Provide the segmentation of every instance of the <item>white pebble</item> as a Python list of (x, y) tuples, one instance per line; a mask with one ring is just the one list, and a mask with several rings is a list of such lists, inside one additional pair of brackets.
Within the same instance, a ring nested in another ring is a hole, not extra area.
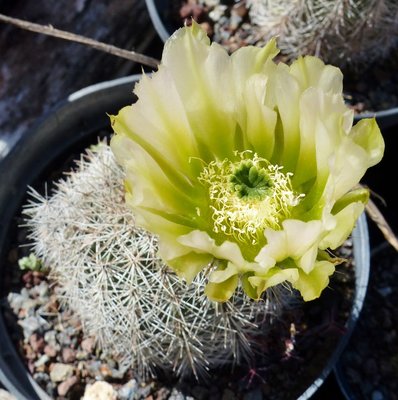
[(110, 384), (104, 381), (98, 381), (93, 384), (87, 386), (82, 400), (117, 400), (117, 393)]

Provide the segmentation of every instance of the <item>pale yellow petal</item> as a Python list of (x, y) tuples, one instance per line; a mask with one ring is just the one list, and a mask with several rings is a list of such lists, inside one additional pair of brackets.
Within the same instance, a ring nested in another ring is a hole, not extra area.
[(239, 279), (237, 275), (235, 275), (222, 282), (218, 283), (209, 282), (206, 286), (204, 291), (208, 298), (213, 301), (220, 302), (224, 302), (229, 300), (235, 291), (239, 283)]
[(333, 274), (335, 270), (334, 266), (331, 262), (325, 261), (318, 261), (313, 270), (308, 274), (298, 269), (299, 274), (299, 278), (294, 281), (290, 281), (294, 287), (300, 292), (302, 296), (305, 301), (310, 301), (315, 299), (319, 297), (324, 289), (328, 286), (329, 282), (329, 276)]
[(296, 79), (300, 83), (301, 91), (305, 91), (308, 87), (317, 87), (321, 89), (326, 93), (341, 94), (343, 89), (343, 74), (339, 68), (329, 65), (325, 65), (323, 61), (316, 57), (310, 56), (303, 57), (300, 57), (291, 64), (290, 68), (290, 72)]
[(222, 244), (218, 245), (216, 243), (206, 232), (195, 230), (178, 238), (179, 243), (200, 252), (208, 253), (221, 260), (227, 260), (233, 263), (240, 271), (244, 272), (253, 265), (253, 267), (258, 267), (255, 263), (251, 263), (245, 260), (238, 245), (233, 242), (225, 240)]
[(375, 118), (370, 118), (368, 119), (362, 119), (355, 125), (350, 133), (352, 140), (366, 151), (368, 157), (367, 164), (366, 162), (368, 168), (380, 162), (383, 156), (384, 152), (385, 145), (384, 140), (376, 121)]
[(233, 53), (231, 57), (232, 63), (232, 72), (233, 76), (232, 83), (235, 88), (235, 96), (239, 98), (241, 94), (245, 89), (245, 82), (253, 76), (253, 75), (260, 74), (266, 77), (272, 75), (276, 68), (273, 58), (279, 53), (279, 49), (276, 46), (276, 41), (275, 38), (269, 41), (264, 47), (256, 47), (252, 46), (242, 47)]
[(214, 283), (220, 283), (224, 281), (225, 281), (233, 276), (238, 274), (239, 271), (237, 267), (233, 263), (229, 262), (226, 268), (224, 269), (217, 269), (210, 274), (209, 278), (209, 282)]
[(363, 212), (365, 207), (362, 202), (356, 202), (350, 204), (344, 208), (338, 213), (334, 217), (336, 220), (336, 227), (326, 235), (320, 243), (319, 246), (321, 249), (325, 249), (329, 248), (333, 250), (342, 245), (347, 238), (353, 230), (358, 218)]
[(297, 268), (290, 268), (282, 269), (278, 267), (274, 267), (264, 276), (254, 276), (247, 278), (252, 286), (256, 287), (258, 299), (263, 292), (269, 288), (280, 284), (287, 281), (290, 282), (296, 282), (299, 277), (299, 273)]
[(256, 74), (247, 80), (241, 98), (242, 103), (239, 108), (240, 112), (236, 114), (242, 130), (242, 141), (243, 146), (241, 150), (251, 150), (256, 152), (259, 156), (269, 160), (274, 152), (275, 132), (277, 117), (276, 112), (264, 104), (264, 99), (267, 89), (267, 81), (264, 75)]
[(209, 44), (208, 39), (203, 36), (203, 30), (194, 22), (192, 27), (181, 29), (175, 33), (165, 46), (162, 58), (162, 66), (167, 69), (168, 73), (176, 88), (184, 105), (191, 129), (195, 132), (201, 158), (207, 162), (214, 156), (222, 158), (231, 156), (234, 140), (234, 134), (236, 126), (234, 119), (229, 117), (234, 110), (234, 95), (231, 64), (231, 60), (226, 50), (216, 43)]
[(298, 220), (285, 220), (282, 224), (282, 229), (278, 231), (271, 229), (266, 229), (264, 233), (267, 240), (267, 243), (259, 253), (255, 260), (260, 263), (269, 257), (277, 262), (283, 261), (287, 258), (292, 258), (295, 260), (300, 260), (308, 252), (313, 255), (313, 247), (317, 245), (322, 236), (322, 225), (321, 221), (313, 221), (305, 222)]

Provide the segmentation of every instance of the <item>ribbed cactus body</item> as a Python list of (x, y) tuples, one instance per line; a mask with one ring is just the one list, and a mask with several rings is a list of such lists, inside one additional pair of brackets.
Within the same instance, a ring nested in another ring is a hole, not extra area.
[(221, 364), (246, 361), (252, 355), (248, 336), (258, 334), (257, 326), (273, 313), (269, 301), (253, 302), (239, 290), (231, 301), (222, 304), (209, 301), (203, 293), (207, 273), (202, 273), (189, 285), (182, 281), (160, 261), (157, 255), (157, 238), (135, 226), (133, 217), (124, 204), (123, 175), (116, 163), (108, 146), (101, 144), (80, 161), (76, 170), (58, 183), (51, 197), (45, 198), (32, 190), (33, 197), (24, 210), (36, 253), (48, 268), (60, 287), (64, 304), (75, 312), (81, 320), (85, 334), (95, 336), (104, 351), (118, 355), (124, 364), (132, 367), (142, 375), (151, 374), (158, 368), (173, 369), (177, 375), (194, 372), (198, 376), (207, 369)]
[(247, 0), (251, 22), (259, 27), (261, 35), (266, 38), (278, 36), (278, 45), (282, 52), (292, 60), (300, 55), (310, 54), (320, 56), (324, 61), (341, 66), (353, 62), (368, 62), (386, 55), (392, 47), (397, 44), (398, 32), (398, 2), (394, 0)]

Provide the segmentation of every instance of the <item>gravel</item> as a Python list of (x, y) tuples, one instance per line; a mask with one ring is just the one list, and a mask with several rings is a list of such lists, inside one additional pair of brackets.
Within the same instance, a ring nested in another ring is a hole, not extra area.
[[(314, 354), (334, 346), (344, 329), (341, 325), (341, 318), (345, 318), (346, 314), (335, 317), (326, 315), (324, 311), (325, 304), (321, 302), (305, 311), (287, 313), (290, 318), (295, 314), (297, 332), (290, 339), (278, 337), (267, 338), (263, 345), (268, 356), (259, 358), (268, 367), (258, 364), (249, 369), (248, 366), (235, 372), (223, 372), (206, 382), (194, 382), (190, 380), (178, 381), (173, 378), (168, 378), (141, 380), (131, 369), (121, 368), (115, 359), (102, 353), (100, 348), (93, 337), (84, 337), (81, 324), (70, 311), (61, 308), (57, 300), (58, 289), (55, 282), (49, 280), (44, 273), (23, 272), (20, 279), (22, 286), (19, 290), (14, 290), (8, 294), (9, 314), (5, 313), (6, 321), (14, 326), (10, 327), (14, 341), (34, 380), (55, 400), (73, 399), (124, 400), (260, 400), (272, 389), (275, 382), (283, 382), (293, 375), (295, 379), (290, 379), (293, 390), (297, 390), (295, 380), (312, 379), (305, 374), (319, 372), (316, 365), (314, 371), (309, 371), (301, 365), (308, 356), (315, 364), (323, 360)], [(342, 273), (334, 274), (337, 279), (350, 287), (350, 279), (343, 267)], [(274, 347), (280, 346), (290, 342), (291, 350), (286, 349), (281, 361)], [(330, 290), (322, 299), (329, 305), (327, 298), (334, 290)], [(352, 251), (348, 247), (344, 249), (346, 256)], [(269, 357), (277, 357), (273, 362)]]

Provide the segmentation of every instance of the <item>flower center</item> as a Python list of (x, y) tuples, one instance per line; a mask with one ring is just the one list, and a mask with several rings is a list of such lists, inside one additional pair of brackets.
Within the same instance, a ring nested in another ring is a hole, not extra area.
[(262, 231), (266, 228), (280, 229), (282, 221), (290, 216), (292, 208), (297, 205), (304, 195), (294, 193), (291, 184), (291, 173), (285, 173), (281, 171), (283, 167), (271, 164), (265, 159), (264, 159), (248, 151), (236, 154), (239, 160), (233, 162), (228, 159), (221, 161), (212, 161), (204, 167), (198, 179), (201, 183), (207, 187), (212, 213), (214, 232), (233, 236), (237, 241), (247, 244), (256, 244), (265, 239)]
[(230, 180), (233, 185), (233, 188), (241, 199), (249, 200), (263, 200), (268, 195), (272, 194), (273, 183), (265, 168), (260, 168), (250, 160), (243, 160), (236, 168), (232, 175)]

